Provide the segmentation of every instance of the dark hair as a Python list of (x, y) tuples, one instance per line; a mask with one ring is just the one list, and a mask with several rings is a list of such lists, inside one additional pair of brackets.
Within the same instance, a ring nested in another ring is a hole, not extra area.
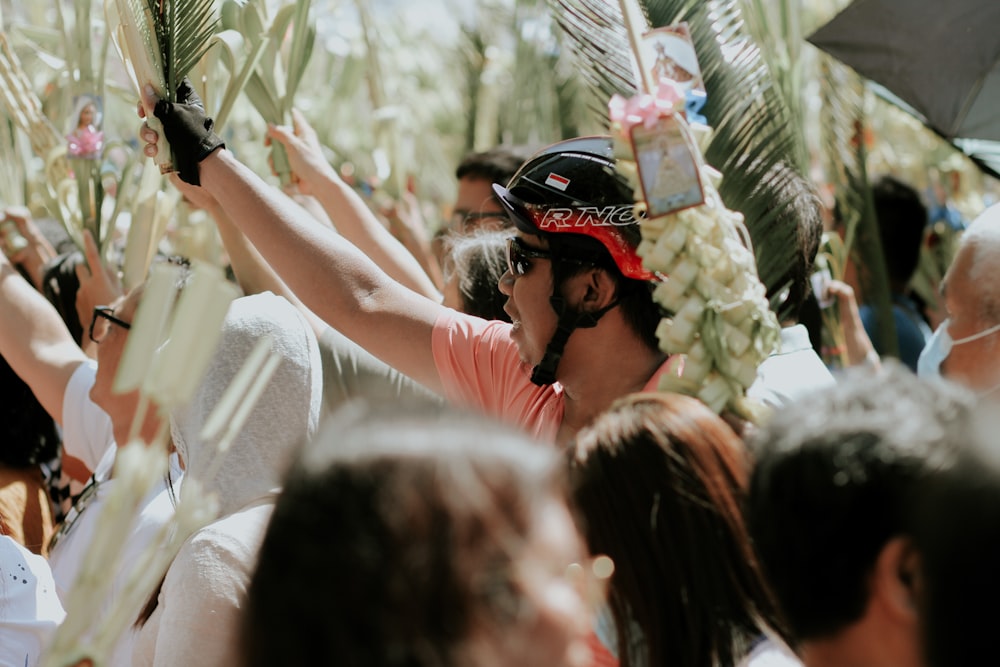
[(912, 508), (923, 482), (947, 461), (960, 441), (962, 424), (969, 418), (969, 395), (956, 387), (920, 379), (896, 362), (887, 362), (879, 373), (862, 369), (849, 370), (837, 385), (807, 396), (779, 411), (754, 439), (757, 462), (752, 478), (748, 508), (748, 524), (762, 564), (796, 641), (828, 637), (861, 618), (868, 600), (868, 574), (887, 541), (896, 536), (913, 534)]
[[(782, 624), (751, 547), (741, 511), (749, 474), (749, 458), (744, 445), (726, 423), (698, 400), (678, 394), (634, 394), (620, 400), (579, 435), (570, 466), (574, 501), (586, 526), (585, 532), (591, 552), (608, 554), (617, 565), (611, 581), (610, 602), (618, 633), (619, 657), (622, 665), (670, 665), (680, 667), (705, 667), (737, 664), (766, 627), (781, 632)], [(634, 655), (633, 623), (641, 632), (640, 654)]]
[(810, 293), (810, 277), (823, 233), (822, 202), (813, 186), (806, 178), (784, 163), (777, 163), (767, 173), (756, 189), (760, 191), (776, 192), (784, 204), (773, 211), (774, 218), (773, 225), (795, 230), (796, 253), (794, 262), (768, 292), (767, 297), (773, 304), (775, 293), (787, 288), (789, 293), (778, 309), (778, 315), (781, 320), (793, 319), (798, 320), (799, 312)]
[(511, 234), (510, 230), (498, 230), (478, 229), (465, 234), (453, 234), (446, 237), (448, 272), (458, 276), (458, 287), (463, 303), (462, 312), (486, 319), (510, 322), (510, 317), (503, 309), (507, 297), (498, 289), (499, 279), (507, 269), (506, 258), (506, 239)]
[[(983, 402), (953, 467), (932, 479), (916, 503), (914, 541), (921, 558), (922, 581), (920, 606), (925, 654), (929, 667), (949, 667), (953, 665), (987, 664), (996, 659), (995, 629), (1000, 616), (991, 603), (1000, 593), (1000, 581), (996, 576), (997, 563), (1000, 558), (1000, 469), (995, 442), (999, 428), (993, 406)], [(982, 604), (970, 604), (970, 596), (989, 602)]]
[(871, 186), (875, 213), (877, 218), (883, 254), (893, 290), (904, 291), (918, 266), (923, 237), (929, 215), (917, 191), (905, 183), (891, 176), (882, 176)]
[[(653, 299), (652, 294), (654, 285), (648, 281), (629, 278), (622, 273), (608, 251), (600, 241), (586, 235), (564, 233), (556, 234), (538, 232), (539, 236), (545, 239), (553, 253), (553, 269), (554, 289), (559, 290), (563, 281), (586, 270), (591, 266), (597, 266), (605, 270), (616, 281), (619, 306), (626, 321), (630, 327), (650, 349), (657, 350), (659, 345), (655, 332), (664, 314), (661, 308)], [(586, 264), (558, 261), (562, 257), (588, 260)], [(634, 234), (639, 234), (638, 225), (634, 225)]]
[(485, 180), (494, 183), (506, 185), (525, 160), (523, 156), (509, 147), (497, 147), (490, 150), (466, 155), (459, 164), (455, 173), (456, 181), (464, 178)]
[(362, 406), (354, 403), (338, 413), (306, 449), (284, 485), (261, 548), (258, 567), (249, 586), (242, 637), (245, 665), (287, 664), (404, 665), (459, 665), (464, 641), (474, 627), (502, 627), (536, 611), (520, 593), (512, 571), (539, 510), (553, 499), (565, 499), (556, 452), (488, 421), (429, 406), (406, 409), (398, 405)]
[(83, 255), (80, 251), (70, 251), (54, 258), (45, 265), (42, 281), (41, 290), (46, 299), (54, 306), (65, 324), (70, 334), (78, 345), (82, 344), (84, 323), (80, 322), (76, 306), (76, 299), (80, 286), (79, 280), (76, 273), (76, 267), (86, 262)]
[(60, 440), (54, 421), (37, 399), (30, 388), (14, 371), (4, 357), (0, 356), (0, 394), (3, 398), (0, 402), (0, 448), (0, 463), (14, 467), (25, 467), (49, 461), (58, 456)]

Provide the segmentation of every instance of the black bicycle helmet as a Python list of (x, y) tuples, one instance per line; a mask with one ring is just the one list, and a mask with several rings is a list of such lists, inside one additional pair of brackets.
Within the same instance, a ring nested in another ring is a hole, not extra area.
[(657, 276), (643, 267), (636, 250), (641, 238), (638, 221), (635, 217), (632, 187), (616, 170), (611, 136), (594, 136), (572, 139), (554, 144), (537, 153), (518, 170), (506, 187), (494, 184), (494, 191), (519, 229), (532, 234), (582, 235), (596, 239), (606, 248), (615, 264), (625, 277), (643, 280), (656, 280)]
[[(615, 168), (612, 138), (607, 136), (592, 136), (572, 139), (554, 144), (537, 153), (518, 170), (506, 187), (494, 183), (494, 191), (516, 226), (526, 233), (548, 237), (552, 253), (554, 289), (550, 302), (558, 317), (557, 329), (547, 347), (543, 358), (533, 370), (531, 379), (536, 384), (543, 385), (555, 382), (555, 373), (568, 338), (575, 329), (594, 327), (603, 315), (618, 304), (617, 300), (598, 312), (583, 312), (570, 308), (561, 293), (561, 282), (567, 275), (562, 262), (604, 264), (610, 260), (627, 279), (651, 281), (661, 278), (644, 268), (636, 250), (641, 239), (638, 221), (635, 217), (632, 186)], [(586, 238), (597, 240), (607, 251), (607, 255), (597, 252)]]

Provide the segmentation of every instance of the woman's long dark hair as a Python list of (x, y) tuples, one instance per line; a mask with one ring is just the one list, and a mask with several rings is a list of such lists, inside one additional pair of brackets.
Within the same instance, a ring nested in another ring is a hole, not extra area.
[[(580, 435), (570, 461), (573, 495), (591, 552), (608, 554), (617, 565), (610, 584), (609, 602), (617, 627), (620, 664), (681, 667), (708, 667), (737, 664), (766, 628), (783, 635), (783, 624), (755, 557), (741, 512), (749, 475), (749, 458), (745, 446), (724, 421), (697, 400), (683, 396), (657, 393), (626, 396)], [(636, 643), (635, 625), (642, 635)]]

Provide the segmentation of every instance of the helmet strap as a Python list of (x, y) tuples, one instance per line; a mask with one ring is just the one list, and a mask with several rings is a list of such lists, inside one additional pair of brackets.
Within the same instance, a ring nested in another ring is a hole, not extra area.
[(548, 344), (541, 360), (532, 370), (531, 382), (539, 386), (552, 385), (556, 380), (556, 372), (570, 335), (578, 328), (593, 328), (604, 315), (620, 303), (617, 297), (609, 304), (603, 308), (593, 312), (584, 312), (569, 308), (564, 297), (558, 293), (562, 285), (561, 279), (554, 294), (550, 299), (550, 304), (558, 316), (556, 331)]

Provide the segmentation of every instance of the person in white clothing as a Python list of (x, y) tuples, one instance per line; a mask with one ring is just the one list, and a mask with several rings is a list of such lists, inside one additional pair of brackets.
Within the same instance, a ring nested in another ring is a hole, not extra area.
[[(86, 333), (97, 345), (97, 368), (76, 343), (55, 308), (16, 271), (5, 257), (0, 256), (0, 306), (5, 314), (0, 324), (0, 351), (49, 413), (62, 426), (65, 452), (84, 461), (94, 473), (90, 485), (54, 537), (49, 551), (57, 593), (64, 597), (72, 587), (82, 559), (90, 542), (111, 477), (117, 442), (125, 442), (139, 402), (138, 392), (115, 394), (110, 390), (142, 289), (137, 289), (114, 305), (95, 308)], [(152, 491), (126, 544), (126, 560), (141, 551), (173, 511), (165, 479)], [(127, 635), (115, 648), (111, 665), (130, 665), (131, 646)], [(150, 442), (161, 424), (154, 411), (150, 410), (138, 433)], [(130, 572), (121, 567), (113, 575), (110, 603)], [(95, 269), (100, 265), (95, 246), (88, 244), (88, 258)], [(172, 475), (179, 478), (179, 470), (175, 466)]]
[[(307, 442), (317, 428), (322, 402), (322, 372), (317, 341), (304, 316), (286, 300), (268, 292), (238, 299), (230, 306), (216, 350), (205, 377), (190, 404), (171, 413), (171, 435), (185, 469), (185, 480), (198, 480), (206, 491), (217, 495), (220, 519), (197, 531), (184, 544), (168, 570), (160, 588), (142, 612), (132, 661), (135, 666), (239, 665), (237, 638), (242, 603), (282, 478), (296, 448)], [(267, 335), (281, 363), (233, 443), (216, 464), (216, 448), (200, 438), (201, 428), (258, 341)]]
[(833, 376), (812, 347), (808, 330), (799, 321), (801, 311), (810, 298), (810, 278), (823, 231), (822, 202), (809, 182), (792, 169), (780, 164), (768, 173), (766, 180), (780, 189), (789, 204), (775, 213), (789, 222), (782, 225), (796, 229), (795, 243), (797, 250), (796, 261), (788, 268), (783, 280), (786, 296), (776, 310), (782, 321), (780, 348), (759, 365), (756, 382), (748, 389), (747, 395), (773, 407), (779, 407), (793, 401), (804, 393), (834, 384)]
[(49, 566), (44, 558), (29, 551), (6, 535), (0, 535), (0, 667), (33, 667), (65, 615), (63, 608), (57, 595)]
[(975, 219), (962, 236), (959, 248), (940, 286), (947, 317), (937, 328), (919, 356), (916, 373), (921, 376), (941, 376), (967, 387), (983, 396), (991, 395), (995, 398), (1000, 385), (1000, 291), (994, 274), (1000, 263), (1000, 205), (993, 205)]

